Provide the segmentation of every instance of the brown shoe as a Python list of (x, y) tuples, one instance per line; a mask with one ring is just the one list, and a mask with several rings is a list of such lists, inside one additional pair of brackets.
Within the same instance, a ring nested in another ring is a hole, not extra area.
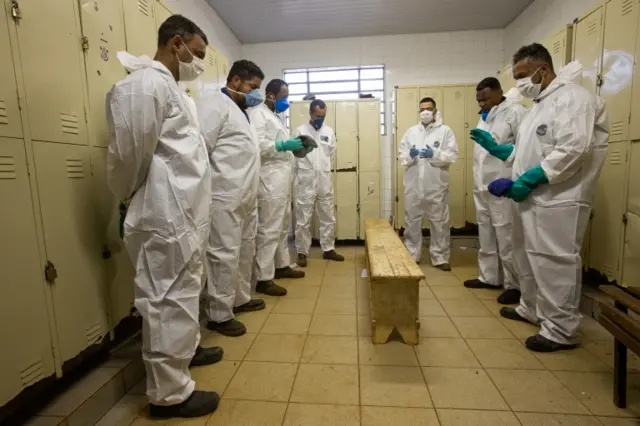
[(334, 250), (330, 250), (323, 253), (323, 259), (340, 262), (341, 262), (345, 261), (344, 256), (340, 255)]
[(299, 252), (298, 257), (296, 264), (301, 267), (306, 267), (307, 265), (307, 255), (301, 254)]
[(305, 277), (305, 271), (296, 270), (288, 266), (284, 268), (275, 268), (275, 274), (274, 279), (300, 279)]
[(436, 268), (447, 272), (451, 271), (451, 267), (449, 263), (445, 263), (443, 264), (434, 266), (436, 267)]
[(256, 292), (267, 295), (279, 297), (287, 295), (287, 290), (282, 287), (277, 285), (273, 280), (267, 281), (257, 281)]

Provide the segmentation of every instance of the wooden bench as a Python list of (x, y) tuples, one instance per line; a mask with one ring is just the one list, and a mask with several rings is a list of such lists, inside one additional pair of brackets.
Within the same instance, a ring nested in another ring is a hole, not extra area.
[(419, 313), (419, 282), (426, 277), (413, 259), (388, 221), (380, 219), (365, 220), (365, 235), (366, 257), (370, 288), (370, 303), (372, 323), (372, 339), (374, 344), (383, 344), (387, 342), (392, 333), (396, 328), (406, 344), (418, 345)]
[(634, 287), (624, 288), (612, 285), (606, 285), (599, 289), (614, 299), (614, 307), (603, 301), (599, 302), (600, 313), (597, 318), (598, 322), (612, 334), (615, 340), (614, 345), (614, 388), (613, 393), (615, 405), (619, 408), (626, 408), (627, 404), (627, 348), (640, 356), (640, 323), (627, 313), (630, 310), (640, 315), (640, 288)]

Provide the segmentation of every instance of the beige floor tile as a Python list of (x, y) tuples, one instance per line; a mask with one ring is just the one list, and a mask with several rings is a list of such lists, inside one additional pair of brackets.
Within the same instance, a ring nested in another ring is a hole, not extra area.
[(297, 299), (286, 297), (282, 297), (277, 303), (274, 307), (272, 311), (275, 314), (312, 314), (314, 310), (316, 303), (316, 299)]
[(357, 314), (356, 305), (356, 299), (328, 299), (320, 297), (316, 306), (315, 313), (318, 314), (339, 315), (348, 314)]
[(511, 411), (489, 411), (467, 410), (438, 409), (437, 413), (441, 426), (521, 426), (517, 418)]
[(600, 424), (596, 418), (591, 416), (566, 415), (558, 414), (528, 413), (515, 413), (523, 426), (600, 426)]
[(110, 380), (86, 401), (66, 419), (69, 426), (90, 425), (94, 425), (116, 405), (123, 398), (125, 388), (123, 374), (120, 373)]
[(583, 342), (592, 341), (611, 341), (611, 334), (594, 319), (590, 317), (584, 316), (581, 320), (579, 329), (581, 336)]
[(640, 426), (640, 420), (636, 419), (623, 418), (605, 417), (598, 417), (598, 420), (605, 426)]
[[(614, 358), (614, 346), (613, 337), (608, 341), (588, 341), (582, 344), (581, 346), (595, 356), (601, 361), (611, 368), (613, 368)], [(628, 360), (628, 372), (633, 373), (640, 373), (640, 357), (630, 351), (627, 352)]]
[(262, 334), (305, 334), (308, 332), (311, 319), (311, 314), (270, 314), (262, 330)]
[(432, 286), (431, 289), (435, 295), (438, 300), (479, 300), (469, 290), (461, 286), (460, 287), (440, 286)]
[(314, 335), (354, 336), (357, 336), (356, 315), (336, 315), (314, 314), (309, 330), (309, 334)]
[(427, 338), (431, 337), (452, 338), (456, 338), (460, 336), (452, 321), (447, 317), (420, 317), (420, 325), (419, 336)]
[(429, 367), (422, 367), (435, 408), (473, 409), (480, 410), (508, 410), (508, 406), (484, 370), (476, 369)]
[(445, 312), (440, 303), (436, 300), (419, 300), (419, 315), (423, 317), (445, 317), (447, 316)]
[(370, 299), (366, 298), (361, 298), (357, 300), (357, 311), (358, 315), (365, 315), (370, 316)]
[(370, 316), (366, 315), (357, 315), (358, 335), (361, 337), (372, 337), (372, 325)]
[(585, 372), (554, 372), (553, 374), (570, 390), (572, 394), (594, 414), (600, 416), (623, 417), (640, 417), (640, 376), (636, 375), (628, 375), (627, 397), (628, 403), (628, 409), (620, 409), (615, 406), (613, 402), (613, 373)]
[(317, 404), (358, 405), (359, 401), (358, 390), (358, 367), (346, 365), (330, 365), (300, 364), (291, 395), (290, 402), (299, 402)]
[(544, 369), (542, 363), (519, 341), (512, 339), (468, 339), (467, 343), (484, 368), (509, 369)]
[[(129, 425), (148, 404), (148, 400), (146, 396), (138, 395), (125, 395), (95, 426), (116, 426)], [(29, 425), (30, 426), (46, 426), (44, 425)]]
[(428, 286), (421, 287), (419, 289), (419, 298), (422, 300), (434, 300), (436, 299), (435, 295)]
[(471, 351), (463, 339), (451, 338), (429, 338), (420, 340), (419, 344), (415, 349), (421, 366), (440, 367), (466, 367), (473, 368), (480, 367), (480, 365)]
[(205, 426), (270, 426), (281, 425), (288, 405), (285, 403), (254, 401), (243, 401), (227, 399), (223, 399), (215, 413), (210, 418)]
[(128, 394), (135, 395), (146, 395), (146, 377), (143, 377), (128, 393)]
[(325, 282), (321, 288), (319, 297), (322, 299), (341, 299), (354, 300), (356, 297), (356, 285), (337, 285)]
[[(320, 290), (320, 286), (300, 285), (296, 285), (295, 280), (286, 286), (287, 292), (286, 299), (317, 299)], [(278, 280), (276, 284), (282, 285), (281, 282), (283, 280)]]
[(190, 369), (192, 378), (196, 383), (196, 390), (214, 391), (222, 395), (240, 365), (240, 361), (231, 361), (223, 360), (213, 365)]
[(361, 421), (362, 426), (439, 426), (438, 419), (433, 409), (413, 408), (387, 407), (379, 407), (363, 406), (361, 409)]
[(296, 363), (300, 361), (306, 337), (303, 335), (278, 335), (260, 334), (255, 340), (245, 359), (249, 361), (291, 362)]
[(236, 315), (236, 319), (244, 324), (247, 330), (247, 333), (254, 334), (258, 334), (262, 329), (269, 315), (261, 311), (259, 312), (255, 312), (239, 314)]
[(370, 338), (363, 337), (359, 339), (359, 361), (360, 365), (377, 365), (400, 366), (419, 366), (418, 362), (412, 346), (396, 341), (391, 341), (385, 344), (373, 344)]
[(129, 426), (205, 426), (210, 416), (206, 416), (198, 418), (190, 419), (167, 419), (161, 420), (153, 418), (148, 417), (145, 409), (134, 422)]
[(323, 286), (327, 285), (342, 286), (354, 286), (356, 282), (356, 277), (355, 266), (354, 269), (347, 272), (333, 271), (327, 270), (323, 278), (322, 283)]
[(311, 335), (307, 337), (301, 361), (302, 363), (325, 364), (343, 364), (358, 365), (358, 338), (351, 336), (331, 336)]
[(419, 367), (372, 366), (360, 366), (360, 381), (361, 405), (427, 408), (432, 408), (431, 399)]
[(610, 371), (610, 367), (599, 360), (587, 350), (583, 348), (579, 348), (569, 351), (564, 351), (552, 353), (535, 353), (538, 358), (545, 366), (548, 370), (571, 371), (581, 371), (585, 372), (594, 371)]
[(452, 272), (460, 281), (465, 282), (463, 281), (474, 279), (478, 277), (479, 273), (477, 266), (455, 266), (455, 264), (452, 268)]
[(241, 365), (224, 394), (225, 398), (268, 401), (278, 401), (287, 402), (289, 397), (298, 366), (297, 364), (272, 363), (264, 362), (253, 362), (245, 361)]
[(536, 325), (519, 321), (510, 320), (503, 318), (499, 316), (500, 321), (515, 337), (524, 342), (527, 338), (536, 335), (540, 331), (540, 327)]
[(501, 339), (514, 339), (513, 335), (498, 319), (486, 317), (455, 317), (451, 319), (463, 338), (468, 339), (478, 338)]
[(501, 315), (500, 314), (500, 310), (505, 306), (500, 304), (495, 300), (492, 300), (480, 299), (481, 303), (492, 313), (492, 315), (500, 319), (502, 319)]
[(224, 352), (224, 360), (243, 360), (257, 334), (250, 334), (248, 333), (242, 336), (236, 337), (228, 337), (217, 333), (214, 333), (203, 339), (201, 343), (202, 347), (208, 347), (219, 346), (223, 348)]
[(462, 287), (463, 283), (454, 275), (453, 274), (449, 275), (428, 277), (426, 279), (428, 285), (432, 287), (442, 286), (453, 287)]
[(67, 426), (68, 424), (65, 419), (65, 417), (61, 417), (57, 416), (53, 417), (35, 416), (29, 419), (23, 426)]
[(589, 414), (588, 410), (548, 371), (534, 370), (493, 370), (486, 370), (491, 378), (514, 411), (568, 414)]
[(451, 317), (493, 317), (493, 314), (478, 300), (441, 300), (440, 302), (447, 314)]
[(355, 406), (323, 405), (316, 405), (291, 403), (288, 408), (283, 426), (326, 426), (330, 425), (351, 426), (360, 426), (360, 419), (359, 408)]
[(469, 291), (475, 295), (478, 299), (482, 300), (491, 301), (495, 301), (497, 304), (497, 299), (500, 295), (503, 289), (501, 287), (496, 289), (469, 289)]

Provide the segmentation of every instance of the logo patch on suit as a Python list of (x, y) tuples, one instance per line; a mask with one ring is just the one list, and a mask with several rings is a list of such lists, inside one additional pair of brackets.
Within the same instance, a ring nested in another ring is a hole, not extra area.
[(329, 142), (329, 137), (327, 136), (322, 136), (321, 135), (320, 140), (324, 142)]
[(545, 124), (541, 124), (543, 125), (538, 126), (536, 130), (536, 134), (540, 137), (544, 136), (547, 134), (548, 126)]
[(440, 146), (440, 142), (438, 141), (437, 141), (433, 144), (435, 148), (438, 148)]

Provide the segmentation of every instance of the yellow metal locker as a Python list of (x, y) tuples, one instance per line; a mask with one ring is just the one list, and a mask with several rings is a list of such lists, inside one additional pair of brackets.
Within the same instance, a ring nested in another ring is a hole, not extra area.
[(226, 80), (228, 76), (229, 70), (230, 68), (228, 59), (229, 58), (225, 57), (219, 50), (217, 58), (217, 74), (221, 85), (226, 85)]
[(24, 144), (24, 140), (0, 137), (0, 191), (3, 201), (0, 205), (0, 236), (0, 271), (2, 271), (2, 295), (0, 302), (0, 340), (4, 349), (0, 353), (0, 406), (13, 398), (25, 388), (55, 373), (51, 336), (45, 296), (46, 289), (43, 279), (43, 265), (39, 257), (38, 240)]
[(381, 213), (380, 206), (380, 199), (381, 195), (380, 190), (380, 171), (361, 171), (359, 174), (359, 214), (360, 218), (359, 225), (359, 238), (365, 240), (364, 227), (364, 221), (367, 219), (375, 219), (380, 218)]
[(334, 131), (336, 136), (337, 144), (336, 158), (337, 170), (353, 170), (357, 167), (358, 155), (358, 106), (356, 101), (337, 101), (335, 104), (335, 126)]
[(155, 55), (157, 48), (157, 35), (156, 4), (156, 0), (123, 0), (124, 17), (126, 33), (127, 51), (135, 56), (146, 55), (152, 57)]
[[(512, 74), (512, 64), (510, 60), (509, 63), (503, 67), (503, 69), (499, 72), (499, 76), (498, 78), (501, 84), (502, 89), (505, 93), (512, 88), (516, 86), (515, 80)], [(515, 52), (510, 53), (514, 54)]]
[[(299, 102), (292, 102), (290, 109), (290, 129), (292, 133), (301, 125), (309, 122), (310, 118), (309, 114), (310, 102), (308, 101), (301, 101)], [(335, 131), (336, 120), (335, 117), (336, 114), (335, 101), (326, 101), (327, 111), (324, 123), (330, 127)]]
[(104, 266), (102, 256), (102, 240), (93, 200), (89, 148), (81, 146), (41, 142), (34, 142), (35, 164), (45, 241), (47, 259), (53, 263), (59, 275), (52, 287), (56, 324), (62, 362), (74, 357), (87, 347), (100, 341), (108, 332)]
[(606, 161), (597, 185), (593, 207), (593, 214), (590, 241), (589, 266), (604, 274), (611, 280), (619, 279), (619, 265), (622, 236), (624, 207), (624, 189), (626, 170), (626, 159), (628, 147), (627, 142), (615, 142), (609, 144)]
[[(443, 87), (437, 86), (430, 86), (428, 87), (420, 87), (419, 92), (419, 97), (418, 102), (428, 96), (436, 101), (436, 106), (442, 113), (443, 109), (443, 103), (444, 99), (443, 92)], [(419, 118), (418, 107), (418, 103), (415, 103), (415, 122), (417, 123)]]
[(358, 102), (358, 169), (360, 172), (367, 171), (380, 171), (380, 128), (379, 124), (380, 116), (380, 100), (363, 100)]
[(629, 134), (631, 140), (640, 140), (640, 72), (638, 72), (638, 66), (636, 58), (640, 58), (640, 31), (636, 29), (636, 41), (633, 61), (634, 65), (633, 70), (633, 77), (631, 103), (630, 124)]
[(116, 52), (126, 50), (126, 45), (121, 2), (110, 0), (97, 0), (90, 3), (84, 3), (81, 9), (82, 31), (88, 42), (84, 57), (87, 75), (89, 115), (89, 134), (92, 146), (108, 147), (111, 139), (105, 117), (105, 95), (116, 82), (126, 77), (126, 72), (116, 57)]
[(466, 143), (467, 133), (465, 128), (466, 122), (466, 98), (465, 93), (467, 90), (465, 86), (451, 86), (449, 87), (444, 87), (443, 94), (443, 102), (441, 106), (444, 124), (448, 125), (453, 131), (455, 135), (458, 147), (458, 159), (462, 159), (466, 158)]
[(640, 216), (633, 213), (627, 213), (627, 219), (626, 232), (624, 246), (624, 252), (622, 276), (621, 282), (623, 286), (637, 286), (640, 281)]
[(337, 227), (336, 238), (339, 240), (356, 239), (358, 234), (357, 187), (358, 183), (357, 172), (336, 172), (336, 185), (334, 189), (336, 207)]
[(405, 226), (404, 215), (404, 187), (403, 182), (404, 170), (404, 166), (400, 165), (397, 158), (400, 142), (406, 131), (411, 127), (418, 123), (419, 97), (419, 88), (411, 87), (413, 88), (397, 88), (396, 93), (396, 139), (394, 157), (396, 160), (396, 195), (397, 199), (396, 208), (396, 227), (400, 228)]
[(26, 95), (26, 106), (30, 122), (30, 132), (33, 140), (87, 145), (86, 113), (84, 101), (84, 86), (85, 78), (82, 61), (82, 47), (77, 14), (77, 2), (73, 0), (43, 0), (36, 2), (23, 1), (19, 3), (22, 16), (17, 26), (22, 73), (24, 80)]
[(597, 7), (585, 16), (580, 19), (574, 28), (574, 59), (580, 62), (584, 66), (582, 81), (582, 85), (593, 93), (597, 93), (598, 87), (598, 83), (602, 62), (603, 40), (603, 24), (604, 12), (602, 7)]
[(550, 52), (555, 70), (558, 71), (570, 62), (571, 58), (571, 51), (572, 36), (573, 29), (572, 25), (568, 25), (567, 27), (551, 35), (540, 43)]
[(465, 164), (466, 169), (465, 172), (465, 221), (470, 223), (477, 224), (476, 211), (474, 198), (473, 191), (474, 185), (473, 162), (473, 158), (467, 158)]
[(640, 142), (635, 141), (631, 143), (629, 160), (630, 162), (629, 166), (628, 181), (627, 208), (626, 210), (640, 216)]
[[(155, 15), (156, 13), (156, 26), (159, 31), (161, 24), (165, 22), (169, 17), (173, 15), (170, 9), (164, 5), (161, 1), (157, 1), (156, 6)], [(125, 1), (132, 1), (130, 0), (122, 0)]]
[(474, 183), (473, 166), (475, 143), (470, 137), (470, 130), (477, 127), (480, 117), (479, 113), (480, 109), (476, 99), (476, 89), (477, 85), (471, 85), (466, 87), (466, 100), (465, 133), (463, 142), (459, 141), (458, 144), (464, 143), (466, 147), (466, 154), (464, 175), (465, 185), (465, 206), (464, 211), (465, 221), (471, 223), (476, 223), (475, 203), (473, 197), (473, 187)]
[(450, 220), (450, 226), (453, 228), (463, 228), (465, 225), (465, 206), (466, 202), (465, 197), (465, 189), (464, 174), (466, 165), (464, 161), (458, 161), (449, 167), (449, 198)]
[(16, 77), (14, 71), (14, 64), (12, 60), (12, 51), (9, 36), (9, 25), (5, 7), (0, 7), (0, 40), (0, 75), (0, 136), (19, 138), (22, 137), (22, 124), (21, 120), (17, 94)]

